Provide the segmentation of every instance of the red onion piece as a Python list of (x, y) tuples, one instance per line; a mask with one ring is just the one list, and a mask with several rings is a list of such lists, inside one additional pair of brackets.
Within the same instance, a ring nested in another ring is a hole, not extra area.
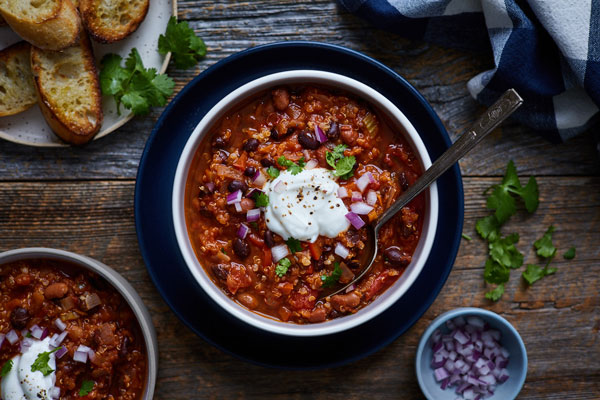
[(215, 184), (213, 182), (209, 182), (204, 185), (209, 192), (212, 193), (215, 191)]
[(53, 345), (56, 347), (57, 347), (63, 342), (66, 337), (68, 333), (66, 330), (59, 335), (58, 336), (54, 341)]
[(93, 349), (89, 349), (87, 353), (88, 353), (88, 357), (91, 363), (92, 362), (96, 359), (96, 354), (94, 350)]
[(254, 222), (259, 220), (261, 213), (260, 209), (252, 209), (247, 212), (247, 221), (250, 222)]
[(434, 372), (435, 378), (438, 382), (449, 377), (450, 376), (448, 372), (443, 368), (440, 367), (440, 368), (435, 369)]
[(232, 204), (241, 202), (242, 194), (241, 190), (235, 190), (237, 191), (233, 192), (227, 196), (227, 205)]
[(245, 239), (249, 231), (249, 227), (242, 223), (241, 223), (237, 232), (237, 236), (241, 239)]
[(13, 345), (18, 342), (19, 338), (17, 333), (13, 330), (10, 330), (6, 335), (6, 340), (12, 345)]
[(351, 211), (359, 215), (366, 215), (370, 213), (373, 209), (373, 207), (363, 202), (355, 202), (357, 203), (352, 203), (350, 206)]
[(40, 341), (43, 331), (39, 326), (35, 325), (31, 327), (31, 336), (32, 336)]
[(243, 210), (241, 206), (241, 203), (240, 202), (236, 202), (235, 204), (234, 202), (234, 207), (236, 211), (236, 212), (240, 213), (244, 211)]
[(42, 334), (40, 340), (43, 340), (48, 336), (49, 332), (48, 328), (43, 328)]
[(62, 346), (56, 351), (55, 355), (57, 359), (59, 359), (63, 357), (68, 351), (66, 347)]
[(371, 173), (371, 172), (365, 172), (356, 182), (356, 184), (360, 191), (363, 192), (369, 184), (369, 183), (373, 183), (376, 181)]
[(31, 338), (27, 338), (27, 337), (23, 339), (20, 344), (20, 349), (21, 353), (23, 353), (33, 344), (33, 340)]
[(346, 219), (350, 222), (355, 229), (361, 229), (365, 224), (365, 223), (360, 216), (353, 212), (350, 212), (345, 215)]
[(75, 351), (73, 358), (74, 361), (83, 363), (87, 363), (88, 355), (87, 351), (85, 352)]
[(267, 179), (260, 169), (255, 173), (255, 174), (252, 179), (253, 184), (254, 184), (259, 187), (261, 187), (265, 184)]
[(351, 198), (352, 202), (356, 202), (364, 200), (363, 199), (362, 194), (360, 192), (354, 191), (353, 190)]
[(50, 397), (54, 400), (58, 400), (60, 397), (60, 391), (61, 391), (59, 387), (53, 387), (52, 389), (51, 387), (50, 393), (49, 391)]
[(327, 137), (322, 130), (316, 123), (315, 125), (315, 129), (314, 129), (317, 140), (321, 143), (327, 142), (328, 141)]
[(371, 190), (369, 190), (366, 197), (366, 203), (371, 206), (373, 206), (377, 203), (378, 197), (377, 199), (377, 194), (375, 191)]
[(338, 243), (340, 242), (336, 243), (335, 250), (334, 249), (335, 254), (336, 254), (344, 259), (346, 259), (349, 255), (349, 250), (340, 243)]
[(351, 284), (346, 290), (345, 293), (348, 293), (356, 289), (356, 285), (355, 284)]
[(276, 193), (280, 194), (281, 193), (285, 190), (285, 185), (283, 181), (279, 181), (274, 187), (273, 189)]
[(263, 193), (262, 192), (261, 190), (256, 188), (251, 188), (245, 197), (252, 198), (259, 193)]
[(0, 348), (1, 348), (3, 343), (6, 336), (5, 334), (0, 333)]
[(272, 257), (274, 262), (276, 263), (283, 258), (289, 254), (289, 250), (287, 246), (288, 245), (282, 244), (281, 245), (275, 246), (271, 248)]
[(342, 199), (348, 197), (348, 192), (346, 188), (344, 187), (340, 187), (337, 192), (338, 198)]
[(59, 318), (57, 318), (54, 322), (55, 325), (59, 330), (64, 331), (66, 328), (66, 323), (65, 323)]
[(313, 169), (318, 166), (318, 160), (314, 159), (312, 159), (308, 161), (305, 166), (304, 169), (309, 170)]

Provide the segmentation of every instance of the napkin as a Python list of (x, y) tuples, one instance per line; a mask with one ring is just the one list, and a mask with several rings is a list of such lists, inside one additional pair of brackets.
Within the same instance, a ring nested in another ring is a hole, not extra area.
[(423, 40), (444, 46), (473, 50), (492, 51), (495, 67), (470, 79), (467, 85), (470, 94), (481, 103), (489, 106), (507, 89), (513, 87), (525, 100), (525, 104), (513, 115), (518, 121), (540, 132), (551, 141), (564, 141), (588, 129), (600, 119), (600, 0), (529, 0), (525, 1), (505, 0), (338, 0), (345, 8), (377, 26), (409, 38)]

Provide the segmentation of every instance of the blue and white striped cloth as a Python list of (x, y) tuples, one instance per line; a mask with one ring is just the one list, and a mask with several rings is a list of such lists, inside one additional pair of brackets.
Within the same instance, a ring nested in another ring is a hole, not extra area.
[(496, 67), (472, 78), (467, 85), (472, 96), (485, 105), (491, 105), (507, 88), (514, 87), (525, 99), (525, 103), (514, 116), (517, 120), (541, 132), (549, 139), (555, 141), (566, 140), (588, 129), (600, 119), (600, 0), (339, 0), (344, 7), (383, 29), (389, 30), (409, 38), (418, 39), (456, 48), (486, 50), (491, 46)]

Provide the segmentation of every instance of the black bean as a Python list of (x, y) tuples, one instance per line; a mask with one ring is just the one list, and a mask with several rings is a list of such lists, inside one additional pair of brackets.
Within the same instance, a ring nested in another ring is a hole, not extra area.
[(211, 268), (213, 273), (218, 279), (226, 281), (229, 273), (229, 271), (221, 265), (217, 265), (213, 265)]
[(214, 141), (213, 143), (213, 147), (220, 148), (224, 148), (227, 144), (228, 141), (224, 138), (220, 136), (217, 136)]
[(387, 262), (394, 267), (405, 267), (409, 264), (411, 260), (411, 256), (404, 253), (397, 246), (392, 246), (385, 249), (384, 254)]
[(298, 141), (302, 147), (307, 148), (305, 149), (315, 150), (319, 148), (320, 144), (318, 140), (310, 133), (306, 131), (303, 131), (298, 134)]
[(261, 159), (261, 165), (266, 168), (270, 167), (271, 166), (275, 166), (275, 163), (273, 159), (269, 157), (268, 157)]
[(270, 137), (273, 140), (278, 140), (280, 139), (280, 135), (276, 128), (274, 126), (271, 130)]
[(253, 177), (256, 173), (256, 168), (250, 166), (245, 169), (244, 174), (245, 175), (249, 177)]
[(326, 134), (329, 140), (334, 140), (338, 138), (340, 133), (339, 128), (339, 124), (338, 126), (337, 122), (332, 122), (329, 129)]
[(259, 141), (258, 140), (254, 138), (249, 138), (244, 144), (243, 149), (248, 152), (251, 152), (256, 151), (259, 145)]
[(234, 192), (238, 190), (241, 190), (242, 192), (246, 191), (248, 187), (247, 184), (240, 180), (233, 180), (228, 184), (228, 189), (230, 192)]
[(270, 248), (274, 246), (275, 244), (274, 238), (272, 232), (268, 230), (266, 232), (265, 230), (264, 238), (265, 244)]
[(235, 238), (233, 242), (233, 250), (235, 254), (239, 257), (243, 259), (249, 256), (250, 252), (250, 248), (248, 244), (243, 240), (239, 238)]
[(10, 318), (12, 326), (16, 329), (22, 329), (26, 327), (28, 320), (29, 322), (30, 316), (28, 310), (24, 308), (20, 307), (16, 307), (11, 313)]
[(347, 264), (350, 269), (354, 269), (355, 270), (360, 268), (361, 266), (361, 264), (356, 260), (352, 260), (347, 263)]

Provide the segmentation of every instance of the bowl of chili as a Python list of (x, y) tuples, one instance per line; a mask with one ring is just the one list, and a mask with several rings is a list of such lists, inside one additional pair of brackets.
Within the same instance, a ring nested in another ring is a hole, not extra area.
[(91, 399), (110, 398), (126, 400), (152, 400), (158, 367), (157, 339), (150, 315), (138, 294), (126, 280), (111, 268), (93, 259), (66, 251), (46, 248), (24, 248), (0, 253), (0, 364), (2, 368), (0, 386), (3, 400), (20, 399), (25, 395), (43, 399), (74, 398)]
[(174, 180), (172, 202), (174, 227), (178, 244), (185, 262), (201, 288), (221, 307), (242, 321), (273, 333), (296, 336), (319, 336), (344, 331), (368, 321), (396, 302), (408, 289), (421, 272), (430, 253), (437, 226), (438, 196), (435, 184), (406, 207), (383, 229), (379, 238), (380, 252), (372, 271), (346, 293), (328, 297), (335, 287), (352, 279), (360, 270), (366, 238), (365, 224), (372, 223), (431, 163), (424, 144), (411, 123), (395, 105), (374, 89), (346, 76), (318, 70), (297, 70), (275, 73), (251, 81), (227, 95), (208, 112), (192, 132), (180, 157)]

